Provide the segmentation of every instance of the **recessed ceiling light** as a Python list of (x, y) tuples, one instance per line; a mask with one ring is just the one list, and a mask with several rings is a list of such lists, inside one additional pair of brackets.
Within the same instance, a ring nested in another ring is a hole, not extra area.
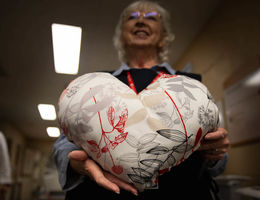
[(47, 127), (46, 131), (47, 129), (47, 134), (51, 137), (59, 137), (60, 136), (60, 132), (59, 128), (55, 127)]
[(52, 24), (52, 39), (53, 43), (54, 61), (55, 69), (56, 73), (69, 74), (76, 74), (78, 73), (79, 63), (80, 54), (81, 42), (82, 28), (81, 27), (59, 24), (54, 24), (56, 23)]
[(38, 109), (40, 113), (41, 118), (45, 120), (55, 120), (56, 118), (56, 113), (54, 105), (48, 104), (38, 104)]

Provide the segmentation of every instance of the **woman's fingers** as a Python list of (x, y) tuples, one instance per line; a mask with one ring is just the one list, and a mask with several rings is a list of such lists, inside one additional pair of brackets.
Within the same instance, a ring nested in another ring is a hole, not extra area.
[(130, 192), (135, 195), (138, 195), (138, 192), (136, 188), (132, 185), (118, 178), (112, 174), (109, 173), (104, 171), (104, 176), (111, 181), (117, 185), (121, 188), (125, 190)]
[(217, 131), (208, 133), (204, 138), (201, 143), (199, 150), (209, 150), (224, 149), (226, 150), (228, 148), (229, 144), (228, 133), (225, 129), (221, 128), (218, 128)]
[(132, 193), (132, 194), (137, 195), (138, 193), (137, 189), (132, 185), (118, 178), (112, 174), (109, 173), (100, 168), (100, 167), (95, 161), (88, 157), (88, 155), (82, 150), (76, 150), (69, 153), (70, 163), (73, 169), (79, 173), (88, 176), (93, 180), (100, 186), (105, 188), (118, 194), (120, 193), (120, 188), (121, 188)]
[(207, 140), (220, 140), (228, 136), (228, 134), (227, 130), (226, 130), (223, 128), (218, 128), (216, 131), (208, 133), (209, 134), (206, 134), (204, 139)]
[(109, 180), (105, 177), (102, 169), (98, 166), (96, 162), (91, 159), (87, 159), (85, 162), (85, 169), (88, 175), (99, 185), (118, 194), (120, 193), (120, 190), (118, 186), (114, 183)]
[(88, 157), (87, 153), (85, 151), (81, 150), (75, 150), (71, 152), (70, 152), (68, 156), (70, 159), (78, 160), (79, 161), (83, 161), (87, 159)]
[(222, 128), (218, 128), (216, 131), (208, 133), (204, 138), (201, 143), (199, 150), (200, 151), (202, 156), (208, 160), (213, 161), (221, 160), (223, 158), (225, 154), (228, 150), (229, 144), (228, 133), (226, 130)]

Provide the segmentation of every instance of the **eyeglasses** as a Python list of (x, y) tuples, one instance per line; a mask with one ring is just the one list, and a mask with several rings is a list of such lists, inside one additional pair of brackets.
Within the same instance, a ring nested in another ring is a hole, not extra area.
[(137, 19), (142, 16), (144, 16), (142, 17), (149, 20), (153, 20), (155, 21), (159, 19), (160, 18), (160, 14), (159, 13), (155, 11), (144, 13), (137, 11), (135, 12), (130, 13), (130, 14), (127, 19), (128, 20), (133, 20)]

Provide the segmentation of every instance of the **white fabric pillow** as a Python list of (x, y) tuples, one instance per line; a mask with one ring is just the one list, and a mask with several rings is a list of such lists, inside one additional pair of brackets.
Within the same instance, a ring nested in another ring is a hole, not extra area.
[(218, 110), (208, 90), (203, 84), (196, 80), (183, 76), (178, 75), (172, 76), (166, 75), (160, 78), (137, 95), (126, 85), (110, 74), (106, 73), (90, 73), (79, 77), (73, 81), (69, 85), (62, 94), (59, 101), (59, 110), (58, 115), (61, 126), (68, 139), (84, 149), (88, 154), (106, 170), (126, 181), (132, 183), (141, 191), (146, 188), (154, 187), (157, 183), (157, 179), (158, 175), (165, 173), (172, 167), (179, 164), (189, 157), (189, 155), (199, 147), (200, 141), (208, 131), (216, 129), (218, 124)]

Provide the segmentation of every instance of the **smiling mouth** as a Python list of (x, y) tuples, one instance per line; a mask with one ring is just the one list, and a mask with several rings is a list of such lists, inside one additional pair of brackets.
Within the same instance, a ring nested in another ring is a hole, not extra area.
[(145, 36), (149, 36), (149, 33), (143, 30), (138, 30), (134, 32), (134, 35), (144, 37)]

